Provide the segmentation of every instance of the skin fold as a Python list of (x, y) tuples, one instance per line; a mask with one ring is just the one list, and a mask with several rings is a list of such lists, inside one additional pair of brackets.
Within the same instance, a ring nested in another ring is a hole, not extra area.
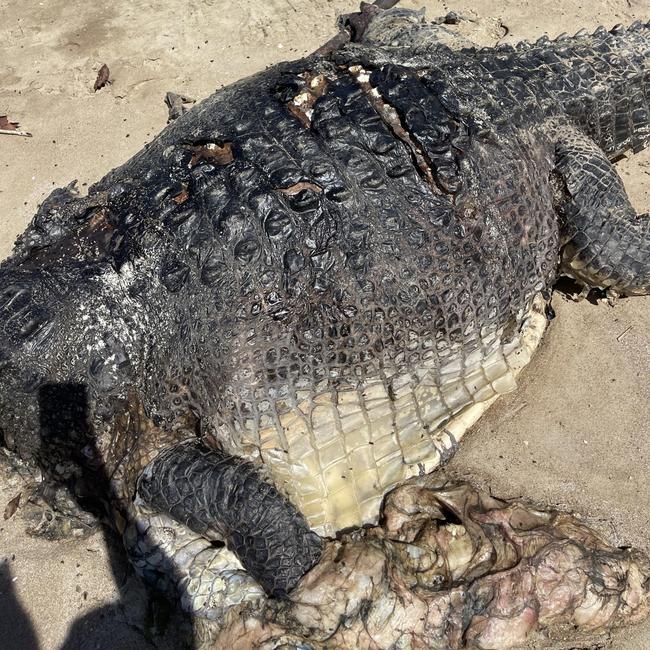
[(575, 641), (619, 624), (642, 620), (650, 611), (650, 564), (644, 555), (611, 547), (577, 518), (562, 513), (538, 510), (515, 501), (502, 502), (462, 483), (445, 483), (439, 478), (428, 477), (396, 489), (386, 496), (380, 526), (345, 535), (328, 543), (321, 560), (285, 602), (232, 610), (213, 647), (254, 648), (300, 647), (305, 648), (480, 648), (485, 650), (518, 647), (535, 631), (547, 633), (552, 629), (555, 642), (565, 638)]

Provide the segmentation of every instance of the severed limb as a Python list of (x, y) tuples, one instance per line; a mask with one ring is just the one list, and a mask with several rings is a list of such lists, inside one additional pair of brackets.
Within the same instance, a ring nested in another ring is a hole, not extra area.
[(327, 55), (343, 47), (350, 42), (361, 42), (366, 31), (376, 17), (394, 6), (398, 4), (399, 0), (375, 0), (372, 4), (365, 2), (361, 2), (359, 11), (353, 13), (341, 15), (338, 19), (339, 33), (326, 42), (326, 43), (315, 51), (314, 54), (321, 55)]
[(338, 18), (339, 33), (318, 49), (314, 54), (327, 55), (343, 47), (349, 43), (359, 43), (387, 47), (407, 47), (421, 52), (442, 45), (457, 49), (464, 47), (471, 47), (473, 43), (445, 27), (445, 25), (456, 25), (462, 21), (471, 21), (471, 19), (452, 12), (431, 21), (426, 21), (424, 9), (416, 10), (395, 7), (397, 0), (377, 0), (371, 4), (362, 2), (358, 12), (343, 15)]

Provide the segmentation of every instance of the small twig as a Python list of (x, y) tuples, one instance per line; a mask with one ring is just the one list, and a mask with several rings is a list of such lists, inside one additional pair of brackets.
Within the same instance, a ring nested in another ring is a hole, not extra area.
[(620, 335), (618, 335), (616, 340), (620, 342), (625, 335), (632, 329), (632, 326), (628, 326)]
[(0, 135), (11, 135), (25, 137), (32, 137), (32, 134), (28, 132), (19, 130), (14, 130), (0, 129)]
[(522, 402), (513, 409), (506, 414), (505, 415), (503, 419), (505, 420), (510, 419), (516, 415), (528, 406), (527, 402)]

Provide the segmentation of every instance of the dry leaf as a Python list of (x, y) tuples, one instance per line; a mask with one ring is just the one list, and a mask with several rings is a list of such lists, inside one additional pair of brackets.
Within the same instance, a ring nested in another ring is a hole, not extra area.
[(10, 121), (6, 115), (0, 115), (0, 130), (17, 130), (19, 126), (19, 123)]
[(10, 519), (15, 513), (20, 505), (20, 501), (22, 493), (17, 493), (19, 494), (9, 501), (4, 511), (4, 520)]
[(109, 81), (110, 71), (107, 65), (103, 64), (99, 70), (96, 80), (94, 84), (94, 91), (97, 91), (105, 86)]
[(173, 197), (172, 198), (172, 199), (175, 203), (179, 205), (185, 202), (189, 197), (189, 193), (185, 184), (184, 183), (181, 192), (177, 195)]
[(0, 115), (0, 135), (9, 135), (27, 137), (31, 137), (31, 133), (19, 129), (19, 123), (11, 121), (6, 115)]
[(232, 144), (226, 141), (222, 146), (214, 143), (209, 143), (192, 147), (193, 155), (190, 162), (190, 166), (193, 167), (201, 161), (204, 160), (217, 165), (229, 165), (234, 159), (234, 155), (232, 149)]

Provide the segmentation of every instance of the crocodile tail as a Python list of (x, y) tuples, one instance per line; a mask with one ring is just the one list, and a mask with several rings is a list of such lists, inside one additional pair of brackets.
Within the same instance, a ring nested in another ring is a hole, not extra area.
[(475, 120), (475, 130), (516, 127), (528, 128), (535, 122), (566, 116), (582, 132), (598, 144), (612, 162), (627, 150), (640, 151), (650, 143), (650, 23), (636, 22), (627, 27), (616, 26), (610, 32), (601, 26), (590, 35), (585, 29), (572, 36), (562, 35), (552, 41), (545, 35), (534, 43), (501, 44), (494, 48), (465, 49), (453, 54), (436, 51), (439, 82), (442, 88), (450, 87), (461, 113), (471, 114)]
[(638, 21), (628, 27), (618, 26), (609, 31), (600, 26), (592, 35), (583, 30), (572, 37), (561, 37), (547, 44), (541, 55), (552, 72), (545, 80), (544, 86), (574, 123), (600, 146), (612, 161), (628, 150), (638, 152), (650, 143), (650, 24)]
[[(644, 24), (638, 21), (627, 27), (618, 26), (609, 32), (601, 28), (590, 37), (594, 52), (584, 59), (583, 91), (579, 93), (577, 100), (566, 104), (566, 110), (588, 136), (589, 135), (612, 160), (629, 150), (637, 152), (646, 147), (650, 139), (650, 22)], [(583, 70), (579, 66), (578, 75)]]

